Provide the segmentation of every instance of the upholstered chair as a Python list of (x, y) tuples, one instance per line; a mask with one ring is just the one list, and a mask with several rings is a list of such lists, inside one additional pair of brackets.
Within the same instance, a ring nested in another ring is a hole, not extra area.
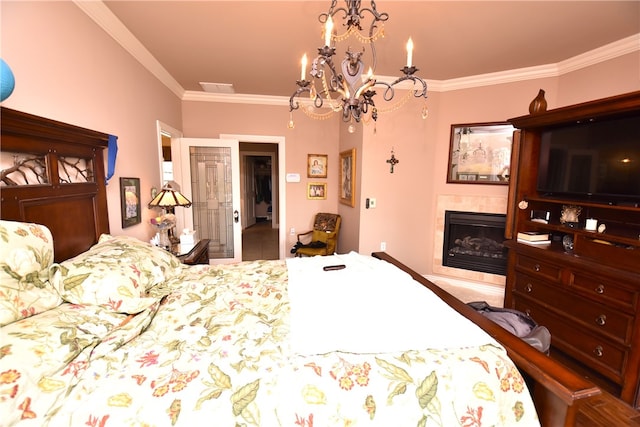
[(294, 248), (296, 256), (300, 256), (331, 255), (335, 253), (337, 249), (337, 244), (341, 222), (341, 216), (337, 214), (325, 213), (318, 213), (315, 217), (313, 230), (308, 231), (297, 235), (298, 242)]

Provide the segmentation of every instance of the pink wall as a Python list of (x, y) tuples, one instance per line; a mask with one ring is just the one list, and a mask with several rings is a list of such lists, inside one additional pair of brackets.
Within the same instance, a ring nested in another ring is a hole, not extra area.
[[(118, 136), (119, 151), (115, 174), (107, 188), (110, 229), (112, 234), (127, 234), (146, 240), (154, 233), (148, 221), (155, 214), (145, 206), (150, 200), (150, 188), (161, 185), (158, 158), (156, 119), (177, 128), (181, 127), (180, 100), (146, 70), (72, 2), (1, 2), (1, 16), (2, 58), (9, 64), (15, 76), (16, 86), (12, 95), (1, 104), (6, 107), (96, 130)], [(138, 177), (141, 182), (142, 223), (122, 230), (121, 223), (119, 177)]]
[[(337, 194), (338, 180), (338, 128), (334, 121), (317, 121), (309, 119), (300, 111), (294, 114), (295, 129), (288, 129), (289, 114), (288, 106), (258, 106), (243, 104), (226, 104), (190, 101), (184, 101), (183, 106), (183, 132), (185, 137), (202, 137), (217, 138), (221, 134), (243, 134), (277, 136), (285, 137), (286, 165), (286, 172), (300, 174), (300, 183), (286, 183), (286, 224), (279, 224), (287, 230), (293, 228), (297, 231), (303, 232), (311, 229), (314, 215), (318, 212), (337, 212), (338, 206)], [(328, 154), (327, 179), (307, 179), (307, 154)], [(327, 182), (327, 200), (307, 200), (307, 186), (309, 182)], [(295, 243), (296, 237), (287, 233), (287, 244), (291, 246)]]
[[(386, 242), (388, 252), (423, 274), (432, 274), (436, 200), (442, 195), (506, 197), (507, 186), (446, 184), (450, 124), (504, 120), (527, 113), (528, 104), (541, 87), (546, 90), (549, 109), (640, 89), (640, 63), (637, 52), (558, 77), (445, 92), (430, 92), (428, 102), (430, 113), (427, 121), (420, 118), (421, 102), (411, 102), (401, 110), (380, 116), (375, 135), (371, 126), (350, 135), (337, 117), (322, 122), (309, 119), (300, 112), (295, 113), (296, 129), (286, 129), (289, 115), (287, 106), (260, 106), (181, 101), (146, 70), (71, 2), (1, 2), (2, 58), (10, 65), (16, 77), (16, 90), (3, 106), (118, 135), (120, 148), (116, 175), (108, 188), (110, 226), (114, 234), (124, 233), (146, 239), (153, 233), (147, 222), (153, 212), (143, 208), (143, 224), (121, 230), (118, 177), (141, 177), (143, 207), (148, 203), (150, 187), (160, 185), (156, 132), (156, 119), (183, 131), (186, 137), (216, 137), (221, 133), (284, 136), (286, 141), (286, 171), (301, 174), (301, 183), (287, 183), (286, 229), (307, 230), (317, 211), (339, 212), (345, 218), (339, 252), (355, 250), (365, 253), (378, 250), (382, 241)], [(339, 204), (337, 197), (339, 152), (354, 147), (357, 151), (357, 199), (355, 208)], [(328, 200), (306, 200), (306, 156), (310, 153), (329, 154)], [(392, 146), (400, 162), (390, 175), (387, 162)], [(366, 210), (364, 204), (365, 197), (376, 197), (378, 208)]]
[[(640, 53), (636, 52), (617, 59), (558, 77), (533, 80), (439, 93), (430, 91), (428, 100), (429, 116), (426, 122), (419, 118), (421, 102), (408, 104), (401, 110), (379, 118), (376, 133), (364, 130), (362, 155), (364, 163), (360, 178), (364, 185), (361, 192), (359, 244), (358, 250), (363, 253), (379, 250), (381, 241), (385, 241), (389, 253), (423, 274), (431, 274), (434, 255), (433, 241), (435, 236), (436, 200), (440, 195), (507, 197), (508, 186), (473, 184), (446, 184), (450, 129), (451, 124), (502, 121), (514, 117), (528, 114), (528, 105), (541, 88), (545, 89), (549, 109), (622, 93), (640, 90)], [(385, 160), (389, 158), (392, 145), (400, 162), (396, 167), (394, 174), (390, 174)], [(378, 206), (375, 210), (365, 210), (364, 202), (365, 197), (376, 197)], [(495, 213), (504, 213), (501, 207)]]

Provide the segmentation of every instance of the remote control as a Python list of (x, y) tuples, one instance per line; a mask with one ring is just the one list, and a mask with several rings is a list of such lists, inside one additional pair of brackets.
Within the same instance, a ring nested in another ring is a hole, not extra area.
[(343, 264), (339, 264), (341, 265), (334, 265), (324, 266), (323, 269), (324, 271), (328, 271), (344, 269), (346, 266)]

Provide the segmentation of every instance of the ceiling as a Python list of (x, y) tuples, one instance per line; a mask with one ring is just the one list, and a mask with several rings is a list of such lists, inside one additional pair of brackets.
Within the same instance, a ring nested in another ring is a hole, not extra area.
[[(376, 4), (379, 12), (388, 12), (389, 19), (384, 26), (385, 37), (377, 42), (378, 64), (375, 75), (398, 76), (406, 61), (405, 43), (411, 36), (414, 44), (413, 62), (419, 69), (418, 75), (427, 80), (443, 81), (497, 72), (558, 63), (636, 34), (640, 33), (640, 1), (409, 1), (379, 0)], [(300, 78), (300, 60), (304, 52), (312, 58), (323, 43), (318, 15), (329, 10), (330, 1), (145, 1), (119, 1), (103, 1), (106, 6), (146, 48), (182, 88), (189, 91), (203, 91), (200, 82), (231, 83), (238, 94), (290, 96), (296, 89), (296, 80)], [(360, 50), (359, 42), (353, 37), (338, 46), (336, 58), (340, 61), (349, 45)], [(369, 7), (369, 2), (364, 0), (361, 5)]]

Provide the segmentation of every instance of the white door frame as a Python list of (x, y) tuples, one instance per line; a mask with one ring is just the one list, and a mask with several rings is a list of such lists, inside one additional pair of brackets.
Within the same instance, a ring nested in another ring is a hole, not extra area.
[[(211, 252), (209, 252), (209, 264), (221, 264), (236, 263), (242, 261), (242, 227), (240, 219), (241, 214), (240, 199), (240, 168), (239, 141), (229, 138), (225, 139), (205, 138), (181, 138), (180, 144), (182, 171), (182, 180), (189, 185), (183, 185), (181, 191), (188, 199), (193, 200), (191, 184), (191, 170), (189, 166), (189, 147), (193, 146), (202, 147), (225, 147), (231, 149), (232, 175), (232, 208), (234, 213), (233, 228), (233, 258), (215, 258)], [(193, 215), (185, 217), (185, 228), (193, 229)], [(198, 236), (202, 238), (206, 236)]]
[(272, 214), (273, 218), (278, 218), (279, 236), (279, 259), (286, 259), (285, 251), (287, 246), (286, 241), (286, 181), (285, 148), (285, 136), (279, 136), (252, 135), (238, 134), (220, 134), (218, 138), (225, 139), (234, 139), (241, 142), (258, 143), (268, 143), (277, 144), (278, 148), (278, 201), (272, 205)]
[[(156, 121), (158, 148), (158, 160), (160, 179), (157, 189), (160, 191), (164, 185), (163, 171), (162, 138), (163, 134), (171, 138), (171, 152), (173, 171), (174, 181), (175, 181), (182, 186), (181, 179), (180, 148), (180, 141), (183, 136), (182, 131), (174, 128), (159, 120)], [(177, 209), (175, 213), (176, 215), (176, 230), (181, 230), (184, 228), (186, 211), (183, 209)]]

